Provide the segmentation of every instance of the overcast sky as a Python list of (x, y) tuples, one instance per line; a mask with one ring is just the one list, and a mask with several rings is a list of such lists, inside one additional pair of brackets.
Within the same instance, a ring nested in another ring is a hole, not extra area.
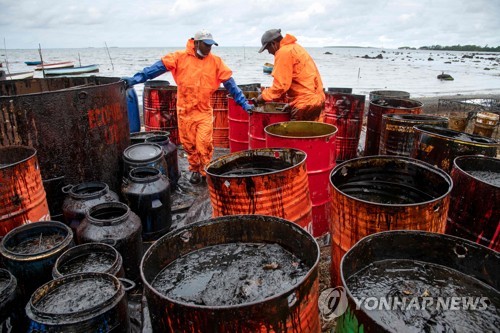
[(26, 48), (36, 49), (40, 43), (43, 48), (84, 47), (103, 47), (106, 42), (108, 46), (129, 47), (183, 47), (187, 39), (200, 29), (205, 28), (211, 31), (220, 46), (259, 46), (262, 33), (269, 28), (281, 28), (283, 32), (295, 35), (302, 46), (369, 46), (391, 48), (406, 46), (417, 47), (429, 45), (473, 44), (483, 46), (500, 46), (500, 0), (292, 0), (237, 0), (59, 0), (0, 0), (0, 36), (7, 49)]

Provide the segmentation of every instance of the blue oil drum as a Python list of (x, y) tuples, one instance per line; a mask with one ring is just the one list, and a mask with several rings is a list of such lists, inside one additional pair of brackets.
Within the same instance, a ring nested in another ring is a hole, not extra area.
[(130, 132), (136, 132), (140, 131), (140, 118), (139, 113), (138, 98), (135, 90), (132, 86), (126, 90), (127, 104), (127, 108), (129, 123)]

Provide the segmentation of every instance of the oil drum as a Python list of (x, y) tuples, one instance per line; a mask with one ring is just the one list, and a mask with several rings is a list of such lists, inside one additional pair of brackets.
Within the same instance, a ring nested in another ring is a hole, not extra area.
[(336, 165), (331, 174), (330, 181), (333, 193), (332, 198), (332, 254), (331, 277), (332, 285), (341, 285), (339, 271), (341, 258), (349, 248), (362, 238), (368, 235), (382, 231), (403, 229), (412, 230), (420, 230), (444, 233), (449, 206), (452, 181), (447, 173), (424, 162), (406, 157), (380, 155), (353, 159)]
[(242, 151), (223, 156), (211, 162), (206, 168), (208, 189), (214, 217), (229, 215), (251, 214), (268, 215), (283, 218), (296, 223), (312, 233), (312, 211), (306, 167), (306, 153), (298, 149), (284, 148), (259, 149)]
[[(141, 274), (154, 332), (192, 332), (206, 333), (237, 332), (304, 332), (319, 333), (321, 329), (318, 310), (319, 264), (319, 248), (313, 237), (295, 224), (276, 217), (257, 215), (234, 215), (215, 218), (191, 224), (163, 236), (147, 250), (141, 263)], [(183, 263), (181, 257), (186, 259), (186, 269), (179, 269), (177, 278), (169, 279), (168, 273), (176, 273), (170, 268)], [(288, 262), (287, 256), (278, 256), (284, 250), (295, 257), (294, 262)], [(192, 275), (187, 266), (202, 270)], [(172, 294), (166, 291), (165, 287), (171, 290)], [(293, 277), (290, 282), (287, 277)]]
[(152, 80), (154, 81), (147, 81), (144, 85), (143, 100), (144, 126), (146, 131), (168, 131), (170, 134), (170, 140), (175, 144), (180, 144), (178, 129), (177, 112), (177, 86), (170, 86), (169, 81)]
[(122, 193), (125, 197), (125, 201), (131, 210), (139, 216), (142, 224), (142, 239), (145, 241), (154, 241), (169, 231), (172, 224), (171, 209), (172, 203), (170, 192), (170, 185), (167, 178), (157, 169), (152, 167), (140, 167), (132, 169), (129, 173), (128, 179), (124, 180), (122, 187)]
[(307, 154), (306, 165), (312, 208), (312, 217), (313, 221), (312, 230), (312, 235), (317, 238), (327, 233), (331, 222), (331, 192), (329, 184), (329, 176), (336, 163), (336, 140), (337, 128), (332, 125), (318, 122), (306, 121), (291, 121), (269, 125), (265, 128), (266, 136), (266, 144), (268, 148), (279, 147), (300, 149)]
[(287, 112), (283, 112), (284, 103), (268, 102), (262, 106), (258, 106), (252, 113), (249, 119), (249, 128), (248, 132), (249, 142), (249, 149), (266, 148), (266, 142), (265, 127), (272, 124), (280, 122), (290, 121), (290, 114)]
[(125, 276), (135, 282), (139, 277), (139, 265), (142, 254), (142, 236), (141, 238), (142, 227), (140, 218), (125, 204), (120, 202), (109, 202), (107, 203), (102, 203), (92, 207), (87, 211), (85, 219), (81, 222), (77, 230), (77, 238), (79, 244), (94, 242), (102, 242), (110, 244), (122, 255), (125, 272)]
[(0, 147), (0, 197), (1, 203), (0, 207), (0, 237), (5, 235), (14, 228), (27, 223), (50, 219), (50, 215), (48, 206), (40, 172), (36, 149), (25, 146), (8, 146), (6, 147)]
[(470, 240), (499, 252), (500, 250), (500, 159), (491, 157), (466, 155), (455, 158), (453, 167), (451, 171), (451, 176), (454, 185), (451, 194), (450, 206), (445, 233)]
[(336, 333), (356, 332), (493, 332), (498, 330), (500, 299), (500, 253), (465, 239), (437, 233), (407, 230), (380, 232), (363, 238), (350, 249), (342, 259), (340, 271), (342, 276), (341, 299), (343, 314), (336, 320)]
[(179, 179), (181, 175), (179, 170), (178, 161), (178, 152), (177, 147), (174, 143), (170, 141), (168, 134), (156, 134), (146, 138), (145, 142), (155, 143), (159, 145), (163, 148), (164, 153), (164, 157), (168, 168), (168, 178), (170, 181), (172, 192), (176, 187)]

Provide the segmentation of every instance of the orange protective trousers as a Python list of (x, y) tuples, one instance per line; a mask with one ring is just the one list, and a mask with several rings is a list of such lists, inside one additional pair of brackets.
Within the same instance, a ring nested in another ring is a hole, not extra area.
[(173, 77), (178, 87), (177, 92), (177, 110), (178, 128), (180, 141), (188, 157), (189, 171), (198, 172), (205, 176), (205, 167), (211, 161), (213, 154), (213, 111), (210, 101), (211, 95), (219, 88), (221, 83), (226, 81), (232, 76), (232, 72), (222, 60), (221, 58), (211, 53), (203, 59), (196, 58), (194, 42), (191, 38), (187, 43), (185, 50), (176, 51), (163, 56), (162, 61), (167, 70), (171, 71)]
[(274, 78), (272, 86), (262, 91), (262, 98), (267, 101), (279, 100), (285, 93), (290, 100), (289, 105), (298, 111), (295, 114), (295, 120), (318, 120), (320, 117), (320, 113), (324, 106), (325, 98), (321, 76), (313, 59), (303, 47), (296, 43), (297, 39), (288, 33), (281, 41), (279, 50), (276, 51), (275, 56), (274, 66), (272, 74)]

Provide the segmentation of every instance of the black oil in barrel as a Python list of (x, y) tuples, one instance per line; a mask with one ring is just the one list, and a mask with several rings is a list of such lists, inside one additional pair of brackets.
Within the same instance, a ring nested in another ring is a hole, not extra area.
[(241, 176), (258, 175), (283, 170), (293, 166), (292, 164), (284, 160), (268, 156), (262, 156), (257, 155), (253, 156), (243, 156), (236, 159), (219, 167), (211, 167), (211, 173), (222, 176)]
[(310, 268), (294, 255), (277, 244), (253, 243), (227, 243), (204, 248), (181, 257), (167, 266), (155, 279), (152, 284), (155, 289), (166, 296), (177, 300), (199, 305), (214, 306), (233, 305), (259, 301), (280, 293), (293, 287), (305, 276)]
[(113, 255), (101, 252), (97, 252), (95, 253), (88, 253), (88, 254), (79, 256), (67, 262), (59, 268), (62, 275), (66, 275), (75, 273), (90, 272), (103, 272), (110, 267), (114, 261)]

